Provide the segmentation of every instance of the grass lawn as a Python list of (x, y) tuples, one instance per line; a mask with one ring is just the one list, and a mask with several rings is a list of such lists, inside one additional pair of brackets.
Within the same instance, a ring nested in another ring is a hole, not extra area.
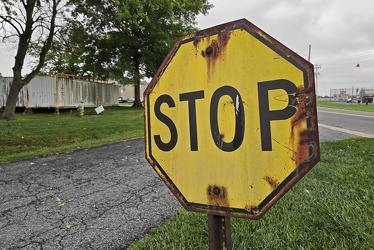
[[(351, 139), (342, 141), (323, 143), (321, 147), (322, 161), (316, 166), (301, 180), (274, 206), (258, 221), (239, 219), (231, 219), (232, 231), (233, 249), (267, 249), (271, 250), (296, 249), (374, 249), (374, 187), (373, 183), (374, 175), (374, 139)], [(130, 247), (129, 250), (148, 249), (209, 249), (207, 219), (207, 215), (180, 210), (178, 215), (163, 223)]]
[(40, 109), (35, 110), (33, 114), (28, 114), (16, 113), (16, 120), (8, 121), (0, 120), (0, 163), (2, 163), (34, 157), (38, 157), (73, 150), (79, 148), (87, 148), (96, 145), (119, 141), (131, 138), (142, 137), (144, 133), (143, 109), (136, 109), (121, 106), (115, 107), (105, 108), (105, 111), (98, 116), (93, 108), (85, 108), (85, 115), (79, 118), (77, 109), (69, 110), (60, 110), (60, 115), (53, 115), (53, 109), (48, 110)]
[(366, 105), (362, 103), (351, 103), (333, 102), (324, 100), (320, 100), (318, 101), (317, 102), (317, 106), (320, 107), (333, 108), (338, 109), (342, 109), (358, 111), (374, 112), (374, 104), (371, 103), (371, 104)]

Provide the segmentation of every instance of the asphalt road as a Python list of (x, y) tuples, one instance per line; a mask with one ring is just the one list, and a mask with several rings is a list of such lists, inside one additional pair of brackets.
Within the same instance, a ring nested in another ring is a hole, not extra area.
[[(128, 245), (164, 220), (175, 214), (177, 208), (181, 206), (145, 159), (144, 154), (144, 139), (140, 138), (72, 152), (40, 158), (0, 165), (0, 249), (41, 249), (45, 250), (66, 249), (126, 249)], [(374, 135), (374, 113), (353, 112), (320, 108), (318, 113), (320, 138), (321, 142), (332, 140), (336, 140), (365, 135)]]
[(349, 138), (361, 137), (374, 138), (374, 112), (365, 112), (353, 111), (338, 109), (322, 108), (318, 108), (318, 120), (319, 126), (320, 142), (337, 140)]

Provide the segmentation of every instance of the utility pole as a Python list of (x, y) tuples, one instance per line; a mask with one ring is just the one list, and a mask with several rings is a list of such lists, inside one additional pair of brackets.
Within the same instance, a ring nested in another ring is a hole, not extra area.
[(321, 67), (321, 65), (316, 64), (315, 66), (314, 64), (315, 72), (315, 80), (316, 96), (318, 100), (318, 69), (322, 68)]
[(309, 51), (308, 56), (308, 60), (310, 63), (311, 51), (311, 45), (309, 45)]

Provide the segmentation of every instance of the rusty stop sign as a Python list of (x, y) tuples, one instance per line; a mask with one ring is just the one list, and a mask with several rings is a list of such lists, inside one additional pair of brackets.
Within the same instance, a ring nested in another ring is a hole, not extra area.
[(145, 126), (146, 158), (177, 198), (187, 210), (207, 213), (222, 216), (258, 219), (319, 161), (319, 147), (313, 65), (246, 20), (242, 19), (191, 34), (178, 40), (164, 61), (144, 93), (145, 109)]

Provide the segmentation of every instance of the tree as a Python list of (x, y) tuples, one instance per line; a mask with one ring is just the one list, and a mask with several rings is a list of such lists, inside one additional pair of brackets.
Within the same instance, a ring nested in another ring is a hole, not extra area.
[(77, 76), (82, 76), (105, 80), (105, 79), (109, 78), (109, 74), (100, 67), (102, 61), (105, 61), (106, 55), (102, 59), (100, 51), (97, 47), (98, 40), (95, 35), (87, 33), (85, 29), (81, 23), (74, 20), (69, 20), (65, 26), (61, 28), (56, 32), (54, 41), (49, 51), (46, 56), (46, 60), (40, 74), (47, 75), (54, 75), (58, 73), (71, 74)]
[(199, 13), (206, 14), (212, 6), (207, 0), (119, 0), (115, 1), (97, 0), (70, 0), (76, 6), (73, 18), (83, 17), (87, 30), (92, 34), (96, 34), (97, 38), (94, 43), (96, 50), (96, 56), (100, 55), (101, 60), (100, 63), (101, 71), (105, 71), (110, 72), (110, 76), (123, 81), (135, 84), (135, 101), (133, 106), (137, 107), (141, 106), (140, 93), (140, 82), (143, 77), (152, 77), (176, 39), (195, 30), (194, 26), (196, 17)]
[[(46, 55), (52, 43), (56, 27), (56, 18), (59, 10), (59, 6), (62, 0), (2, 0), (0, 3), (0, 31), (3, 36), (3, 40), (10, 39), (15, 39), (18, 43), (13, 70), (13, 82), (10, 88), (5, 108), (2, 117), (3, 119), (10, 120), (14, 119), (15, 108), (19, 93), (23, 86), (27, 85), (39, 72), (44, 63)], [(26, 55), (30, 52), (30, 46), (33, 42), (41, 45), (38, 55), (38, 62), (31, 72), (22, 78), (22, 71)]]
[(84, 29), (78, 22), (72, 22), (67, 24), (56, 32), (54, 40), (49, 51), (46, 56), (45, 60), (45, 64), (41, 70), (40, 74), (47, 75), (54, 75), (57, 73), (62, 73), (75, 75), (80, 76), (84, 75), (89, 74), (85, 68), (81, 66), (85, 64), (84, 59), (85, 54), (87, 39)]

